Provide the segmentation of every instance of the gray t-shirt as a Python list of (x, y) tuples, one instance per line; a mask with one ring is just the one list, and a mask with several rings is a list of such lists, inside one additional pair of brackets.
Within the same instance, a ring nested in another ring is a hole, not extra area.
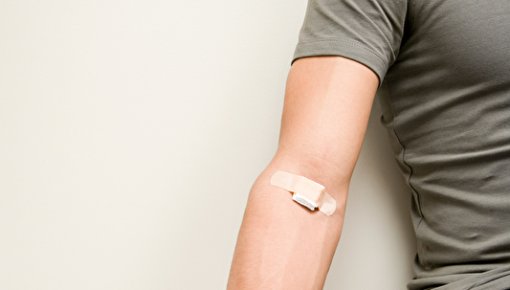
[(410, 213), (417, 239), (417, 251), (414, 261), (414, 278), (406, 285), (409, 290), (427, 289), (446, 290), (473, 289), (510, 290), (510, 0), (309, 0), (304, 20), (291, 64), (300, 57), (320, 55), (339, 55), (358, 61), (373, 70), (381, 80), (378, 92), (382, 113), (379, 120), (386, 127), (396, 160), (409, 188), (411, 203)]

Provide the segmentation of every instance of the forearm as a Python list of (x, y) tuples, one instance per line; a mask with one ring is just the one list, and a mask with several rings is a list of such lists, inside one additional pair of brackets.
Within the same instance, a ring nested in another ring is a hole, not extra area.
[[(229, 279), (227, 290), (250, 289), (322, 289), (330, 264), (341, 234), (348, 188), (347, 181), (336, 177), (333, 169), (327, 167), (326, 163), (318, 161), (309, 162), (302, 159), (278, 155), (259, 176), (251, 188), (243, 221), (240, 229)], [(337, 209), (332, 216), (327, 216), (318, 211), (312, 212), (293, 201), (290, 192), (271, 185), (269, 181), (273, 172), (280, 169), (296, 173), (307, 177), (324, 185), (326, 189), (337, 201)]]

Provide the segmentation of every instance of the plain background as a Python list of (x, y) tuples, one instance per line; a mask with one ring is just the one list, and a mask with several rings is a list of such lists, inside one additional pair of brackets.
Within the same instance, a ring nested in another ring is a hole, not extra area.
[[(276, 148), (285, 81), (307, 1), (284, 0), (278, 1), (176, 1), (50, 0), (46, 1), (0, 0), (0, 288), (5, 290), (224, 289), (240, 223), (251, 184), (270, 159)], [(405, 289), (405, 284), (412, 275), (411, 268), (415, 244), (408, 213), (410, 196), (393, 158), (386, 133), (378, 121), (380, 111), (376, 101), (371, 117), (368, 131), (351, 185), (344, 230), (324, 289), (369, 289), (386, 290)]]

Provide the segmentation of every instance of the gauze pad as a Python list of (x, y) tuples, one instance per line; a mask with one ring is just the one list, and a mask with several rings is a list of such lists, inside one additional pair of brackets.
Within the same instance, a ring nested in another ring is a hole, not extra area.
[(293, 200), (313, 211), (317, 208), (322, 212), (328, 216), (332, 215), (336, 209), (336, 200), (326, 192), (324, 186), (303, 176), (279, 170), (272, 174), (270, 182), (273, 185), (289, 191), (293, 194)]

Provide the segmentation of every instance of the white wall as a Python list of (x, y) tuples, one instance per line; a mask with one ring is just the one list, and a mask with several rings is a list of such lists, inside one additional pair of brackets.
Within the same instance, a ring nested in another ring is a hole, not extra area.
[[(191, 1), (49, 0), (45, 1), (0, 0), (0, 289), (11, 290), (220, 289), (225, 287), (235, 242), (251, 183), (271, 158), (277, 141), (285, 81), (306, 5), (305, 1)], [(354, 174), (343, 233), (325, 289), (402, 289), (411, 274), (414, 242), (407, 212), (409, 195), (397, 171), (384, 130), (378, 122), (379, 108), (375, 104), (367, 137)]]

